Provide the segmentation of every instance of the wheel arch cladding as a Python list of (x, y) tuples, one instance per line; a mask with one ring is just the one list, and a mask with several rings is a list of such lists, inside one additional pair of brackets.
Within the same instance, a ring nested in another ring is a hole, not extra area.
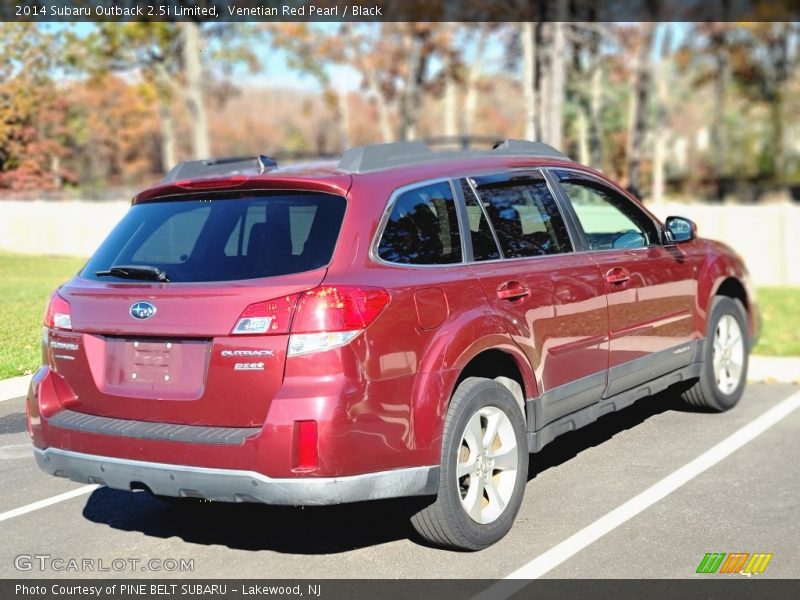
[(747, 313), (750, 311), (750, 304), (746, 289), (740, 280), (735, 277), (728, 276), (719, 284), (714, 295), (715, 296), (726, 296), (733, 299), (737, 299), (741, 301)]
[(414, 385), (412, 409), (414, 423), (436, 423), (433, 428), (414, 427), (417, 444), (430, 448), (431, 458), (439, 457), (444, 424), (444, 419), (454, 393), (463, 380), (471, 376), (496, 380), (509, 390), (521, 406), (521, 411), (525, 419), (525, 399), (535, 396), (537, 387), (529, 366), (526, 371), (527, 359), (506, 335), (497, 334), (490, 337), (477, 340), (462, 352), (456, 361), (441, 370), (419, 371)]
[(470, 359), (461, 370), (453, 386), (451, 396), (462, 382), (469, 377), (480, 377), (495, 380), (509, 390), (515, 398), (524, 417), (525, 413), (525, 405), (527, 386), (520, 366), (518, 362), (518, 358), (499, 348), (489, 348), (481, 351)]
[(699, 319), (698, 330), (704, 335), (713, 300), (717, 295), (739, 299), (743, 304), (748, 320), (748, 324), (752, 329), (751, 299), (745, 284), (746, 274), (744, 267), (730, 257), (723, 255), (718, 255), (704, 265), (698, 278), (697, 303), (697, 310)]

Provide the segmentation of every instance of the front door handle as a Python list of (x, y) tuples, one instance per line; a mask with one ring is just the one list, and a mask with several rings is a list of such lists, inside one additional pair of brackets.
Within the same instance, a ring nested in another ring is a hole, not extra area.
[(630, 273), (626, 270), (622, 268), (618, 267), (614, 267), (606, 273), (606, 279), (607, 283), (611, 284), (618, 285), (628, 282), (630, 279)]
[(497, 298), (505, 300), (517, 300), (529, 296), (530, 292), (528, 288), (518, 281), (510, 281), (502, 284), (497, 288)]

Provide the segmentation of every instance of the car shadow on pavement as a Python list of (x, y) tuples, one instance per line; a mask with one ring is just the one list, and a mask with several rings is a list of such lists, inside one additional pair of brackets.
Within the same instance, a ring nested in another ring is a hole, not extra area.
[[(220, 545), (243, 550), (268, 550), (283, 553), (313, 555), (338, 553), (404, 539), (426, 546), (410, 524), (410, 517), (433, 499), (429, 498), (410, 498), (357, 503), (336, 506), (296, 508), (243, 503), (238, 504), (192, 501), (163, 502), (146, 492), (129, 492), (100, 488), (92, 493), (83, 511), (83, 516), (90, 521), (123, 531), (133, 531), (159, 538), (177, 537), (189, 543), (205, 545)], [(556, 439), (531, 458), (528, 479), (568, 461), (589, 448), (596, 446), (658, 414), (671, 410), (687, 410), (681, 402), (678, 393), (668, 391), (636, 403), (622, 411), (605, 416), (590, 425)]]
[(702, 412), (685, 404), (681, 398), (680, 391), (667, 390), (656, 395), (644, 398), (621, 410), (601, 417), (596, 421), (582, 428), (560, 436), (545, 446), (540, 452), (531, 455), (529, 464), (528, 481), (547, 470), (565, 463), (587, 449), (600, 445), (620, 433), (633, 428), (652, 417), (668, 411), (687, 412)]
[(19, 412), (17, 413), (13, 413), (0, 417), (0, 435), (9, 434), (15, 434), (24, 432), (28, 430), (26, 416), (25, 412)]
[(220, 545), (243, 550), (269, 550), (283, 553), (317, 555), (339, 553), (412, 537), (414, 533), (409, 518), (426, 504), (424, 498), (384, 500), (324, 507), (284, 507), (247, 503), (235, 504), (195, 501), (164, 502), (145, 492), (125, 492), (104, 487), (92, 492), (82, 513), (86, 519), (125, 531), (135, 531), (159, 538), (178, 537), (186, 542), (204, 545)]

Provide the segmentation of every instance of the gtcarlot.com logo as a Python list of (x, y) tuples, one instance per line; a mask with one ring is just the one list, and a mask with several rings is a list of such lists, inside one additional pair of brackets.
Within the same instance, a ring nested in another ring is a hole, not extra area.
[(48, 554), (23, 554), (15, 556), (14, 565), (18, 571), (61, 572), (122, 572), (126, 571), (165, 572), (194, 572), (194, 559), (174, 558), (135, 558), (131, 557), (106, 559), (102, 558), (72, 557), (59, 557)]
[(773, 556), (773, 553), (706, 553), (696, 570), (697, 573), (706, 574), (737, 574), (750, 575), (763, 573)]

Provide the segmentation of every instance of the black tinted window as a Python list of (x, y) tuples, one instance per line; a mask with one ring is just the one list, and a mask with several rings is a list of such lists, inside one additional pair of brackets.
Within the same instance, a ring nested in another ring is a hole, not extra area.
[(473, 257), (476, 261), (497, 259), (501, 258), (492, 230), (485, 213), (467, 180), (462, 180), (461, 183), (464, 196), (473, 252)]
[(201, 199), (144, 203), (133, 206), (93, 256), (82, 273), (83, 277), (96, 279), (95, 271), (105, 271), (116, 265), (146, 265), (159, 267), (173, 282), (200, 282), (248, 279), (296, 273), (322, 267), (330, 261), (345, 210), (345, 199), (333, 195), (300, 192), (252, 196), (206, 196)]
[(396, 199), (379, 243), (378, 254), (384, 261), (407, 264), (448, 264), (461, 262), (462, 258), (459, 228), (455, 205), (449, 184), (443, 182), (422, 187), (405, 192)]
[(535, 177), (524, 178), (483, 183), (478, 185), (478, 192), (495, 230), (505, 258), (527, 257), (562, 253), (572, 250), (566, 226), (544, 179)]

